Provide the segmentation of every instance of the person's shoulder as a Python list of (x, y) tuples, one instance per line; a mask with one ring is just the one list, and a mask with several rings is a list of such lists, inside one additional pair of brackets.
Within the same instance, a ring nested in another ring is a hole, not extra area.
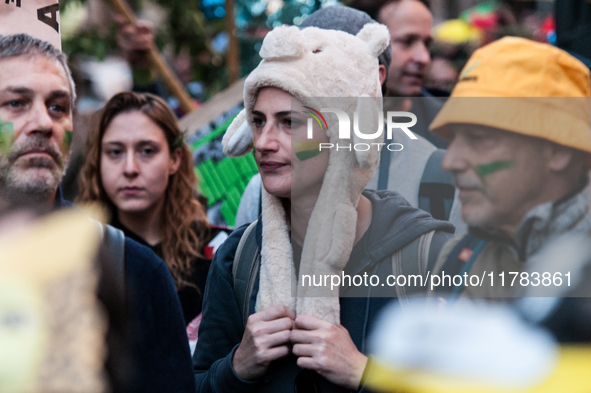
[(375, 218), (376, 223), (386, 221), (389, 225), (395, 221), (399, 222), (411, 219), (429, 219), (434, 220), (430, 214), (416, 207), (412, 206), (399, 192), (391, 190), (375, 190), (365, 189), (362, 195), (368, 198), (372, 205), (373, 212), (372, 222)]
[(125, 237), (125, 272), (127, 276), (131, 276), (141, 280), (147, 280), (156, 275), (169, 274), (168, 267), (164, 261), (148, 247), (139, 243), (132, 239)]
[(246, 223), (233, 230), (232, 232), (220, 247), (217, 251), (225, 250), (236, 249), (244, 233), (251, 223)]
[(140, 260), (141, 260), (149, 266), (156, 267), (164, 262), (148, 247), (139, 243), (136, 241), (126, 236), (125, 239), (125, 253), (127, 258), (125, 262)]
[[(231, 270), (230, 266), (232, 266), (235, 254), (241, 239), (244, 233), (251, 223), (248, 223), (236, 228), (229, 236), (219, 247), (215, 253), (211, 266), (225, 270)], [(257, 238), (259, 234), (258, 228), (256, 228), (257, 232)], [(256, 240), (260, 242), (260, 239)]]
[(406, 199), (402, 195), (396, 191), (390, 190), (377, 190), (365, 189), (362, 195), (369, 199), (372, 204), (373, 209), (381, 208), (381, 205), (399, 206), (403, 206), (410, 205)]
[(363, 195), (370, 200), (373, 209), (371, 226), (380, 228), (384, 237), (404, 235), (403, 237), (422, 234), (433, 230), (454, 233), (454, 226), (449, 222), (435, 219), (428, 213), (411, 205), (404, 197), (397, 192), (388, 190), (366, 190), (363, 191)]

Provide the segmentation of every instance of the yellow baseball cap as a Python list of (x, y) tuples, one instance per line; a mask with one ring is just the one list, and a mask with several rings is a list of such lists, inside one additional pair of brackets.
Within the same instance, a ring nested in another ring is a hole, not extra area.
[(475, 51), (460, 74), (458, 82), (449, 99), (430, 125), (430, 130), (449, 140), (449, 124), (456, 123), (478, 124), (549, 140), (559, 144), (591, 153), (591, 92), (590, 71), (584, 64), (566, 52), (550, 45), (516, 37), (505, 37)]

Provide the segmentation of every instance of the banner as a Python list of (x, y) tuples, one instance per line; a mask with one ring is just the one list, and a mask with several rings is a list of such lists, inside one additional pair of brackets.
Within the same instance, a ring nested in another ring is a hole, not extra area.
[(11, 34), (25, 33), (37, 38), (51, 43), (57, 48), (61, 50), (60, 28), (59, 7), (58, 0), (0, 0), (0, 34), (6, 35)]

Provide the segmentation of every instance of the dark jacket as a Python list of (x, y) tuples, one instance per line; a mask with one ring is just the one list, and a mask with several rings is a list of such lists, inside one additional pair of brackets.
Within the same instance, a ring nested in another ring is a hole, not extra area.
[[(123, 391), (127, 392), (194, 392), (195, 387), (191, 372), (190, 352), (181, 310), (173, 281), (166, 264), (149, 249), (126, 237), (125, 242), (125, 269), (127, 306), (130, 328), (132, 332), (133, 341), (130, 346), (133, 371), (130, 386)], [(64, 200), (59, 188), (55, 203), (55, 209), (74, 207), (70, 202)]]
[[(241, 380), (235, 374), (231, 365), (232, 357), (241, 340), (243, 333), (241, 311), (234, 298), (232, 282), (232, 267), (235, 251), (246, 225), (233, 232), (217, 252), (212, 263), (205, 294), (203, 317), (199, 331), (199, 338), (193, 360), (198, 393), (218, 392), (294, 392), (294, 381), (301, 370), (296, 364), (296, 358), (291, 355), (273, 362), (267, 372), (260, 380), (251, 382)], [(378, 274), (382, 270), (392, 275), (391, 255), (423, 233), (437, 229), (430, 248), (429, 265), (433, 265), (440, 249), (453, 233), (453, 226), (447, 222), (435, 220), (426, 213), (411, 206), (399, 194), (388, 191), (367, 191), (363, 194), (370, 199), (373, 209), (371, 225), (360, 241), (354, 247), (345, 270), (346, 274)], [(341, 323), (348, 331), (354, 343), (361, 352), (365, 352), (367, 335), (372, 329), (380, 310), (392, 299), (388, 297), (372, 297), (372, 287), (364, 287), (367, 292), (354, 294), (360, 297), (340, 297)], [(343, 392), (348, 391), (331, 383), (314, 373), (319, 392)], [(258, 277), (250, 301), (250, 309), (254, 310), (258, 288)], [(256, 228), (257, 242), (261, 244), (262, 225), (260, 219)]]
[[(195, 286), (186, 285), (177, 290), (177, 294), (180, 302), (185, 325), (187, 325), (200, 314), (202, 309), (203, 295), (206, 283), (206, 279), (211, 262), (211, 260), (204, 258), (194, 258), (191, 262), (192, 273), (189, 282)], [(123, 225), (116, 216), (111, 220), (111, 225), (123, 231), (125, 236), (135, 241), (140, 244), (149, 248), (159, 257), (164, 260), (161, 243), (154, 246), (150, 245), (143, 239)]]

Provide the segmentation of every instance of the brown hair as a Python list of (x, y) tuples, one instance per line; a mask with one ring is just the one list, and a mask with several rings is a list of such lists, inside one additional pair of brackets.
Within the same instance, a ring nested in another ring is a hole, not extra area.
[(193, 169), (191, 152), (185, 144), (176, 117), (163, 100), (155, 95), (130, 92), (124, 92), (116, 95), (109, 100), (102, 111), (98, 125), (89, 136), (85, 148), (85, 162), (79, 180), (80, 192), (78, 202), (102, 202), (113, 214), (117, 208), (108, 197), (104, 189), (100, 174), (100, 163), (103, 137), (110, 123), (117, 115), (128, 112), (139, 111), (147, 116), (163, 131), (171, 153), (177, 149), (181, 149), (181, 163), (179, 169), (170, 177), (168, 186), (165, 192), (165, 199), (161, 222), (163, 235), (162, 248), (163, 257), (174, 279), (177, 289), (190, 283), (193, 259), (201, 256), (201, 249), (210, 229), (204, 206), (197, 199), (196, 189), (198, 180)]

